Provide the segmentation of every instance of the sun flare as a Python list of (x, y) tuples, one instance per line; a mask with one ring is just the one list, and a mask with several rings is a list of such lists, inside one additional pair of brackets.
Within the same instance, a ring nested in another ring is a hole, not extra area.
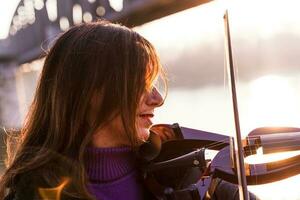
[(70, 182), (70, 178), (63, 178), (62, 182), (57, 187), (53, 188), (38, 188), (38, 191), (43, 200), (60, 200), (61, 198), (61, 193), (65, 186)]
[(265, 126), (299, 126), (299, 114), (297, 111), (298, 103), (296, 102), (297, 98), (297, 92), (295, 86), (294, 88), (289, 79), (278, 76), (272, 75), (261, 77), (253, 81), (250, 85), (250, 96), (248, 108), (249, 118), (253, 120), (246, 121), (251, 128), (255, 128)]

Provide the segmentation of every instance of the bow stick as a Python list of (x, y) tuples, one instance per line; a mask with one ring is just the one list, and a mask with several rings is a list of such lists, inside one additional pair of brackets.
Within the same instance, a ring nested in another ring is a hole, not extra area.
[(243, 150), (241, 134), (240, 127), (239, 116), (237, 98), (236, 92), (235, 77), (233, 62), (231, 43), (229, 22), (228, 11), (227, 9), (226, 12), (224, 16), (225, 34), (225, 44), (226, 54), (227, 66), (229, 70), (230, 77), (230, 81), (232, 97), (234, 115), (235, 127), (236, 131), (235, 144), (235, 157), (236, 163), (235, 161), (238, 178), (239, 188), (239, 196), (241, 200), (248, 200), (249, 198), (249, 194), (247, 190), (247, 184), (244, 166), (244, 161)]

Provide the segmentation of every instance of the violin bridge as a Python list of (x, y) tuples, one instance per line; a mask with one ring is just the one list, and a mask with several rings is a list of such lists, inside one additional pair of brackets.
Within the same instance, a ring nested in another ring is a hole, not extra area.
[[(237, 167), (236, 162), (235, 150), (234, 145), (234, 138), (232, 137), (230, 137), (230, 155), (231, 167), (236, 173), (236, 165)], [(246, 164), (245, 162), (245, 175), (248, 176), (249, 176), (251, 171), (250, 168), (249, 164)]]
[(236, 162), (235, 151), (234, 142), (234, 138), (232, 137), (231, 136), (229, 140), (230, 150), (230, 155), (231, 167), (232, 169), (236, 169)]

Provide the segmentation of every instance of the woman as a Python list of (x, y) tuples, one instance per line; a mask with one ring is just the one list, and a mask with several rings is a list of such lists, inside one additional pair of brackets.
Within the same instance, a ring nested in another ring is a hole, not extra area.
[(36, 93), (24, 126), (21, 131), (21, 138), (16, 152), (1, 180), (0, 198), (19, 200), (36, 199), (132, 199), (142, 199), (147, 196), (138, 175), (137, 166), (135, 160), (135, 150), (147, 137), (152, 124), (151, 119), (154, 115), (154, 109), (162, 105), (164, 99), (153, 85), (158, 76), (162, 75), (162, 69), (154, 47), (144, 38), (132, 30), (122, 26), (103, 21), (93, 23), (83, 24), (71, 28), (60, 36), (47, 54)]

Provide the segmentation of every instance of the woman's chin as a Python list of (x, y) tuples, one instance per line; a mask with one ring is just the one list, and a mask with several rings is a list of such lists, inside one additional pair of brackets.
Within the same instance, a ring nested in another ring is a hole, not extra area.
[(139, 130), (138, 134), (141, 140), (146, 141), (149, 137), (150, 133), (150, 129), (148, 128), (139, 128)]

